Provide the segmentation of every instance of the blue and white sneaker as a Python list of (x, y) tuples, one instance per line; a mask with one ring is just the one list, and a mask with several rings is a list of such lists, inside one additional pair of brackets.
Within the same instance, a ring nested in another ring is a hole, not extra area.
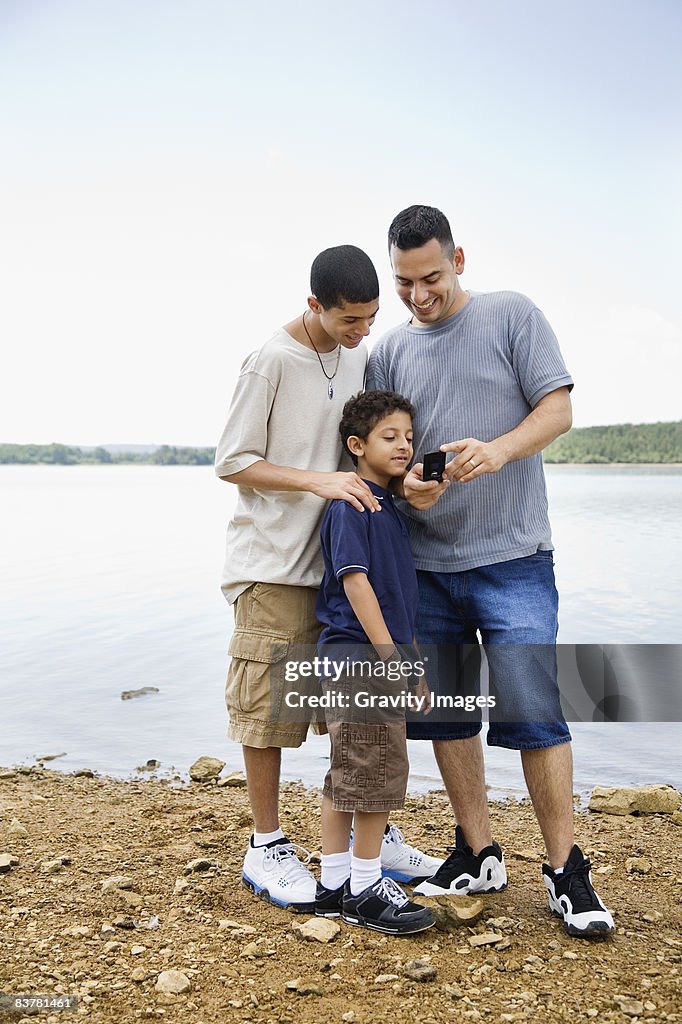
[[(264, 846), (254, 847), (251, 836), (242, 869), (242, 876), (245, 887), (263, 899), (277, 906), (300, 913), (315, 913), (316, 880), (306, 866), (310, 859), (308, 851), (284, 838), (276, 840)], [(305, 856), (305, 861), (300, 860), (295, 850), (300, 850)]]
[(390, 878), (400, 883), (413, 884), (433, 876), (443, 863), (442, 859), (429, 856), (418, 849), (406, 843), (404, 836), (400, 829), (394, 824), (389, 824), (386, 829), (381, 847), (381, 860), (382, 876)]

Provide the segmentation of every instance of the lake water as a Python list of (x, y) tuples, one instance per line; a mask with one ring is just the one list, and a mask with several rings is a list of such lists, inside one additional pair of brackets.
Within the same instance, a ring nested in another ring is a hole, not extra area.
[[(236, 493), (204, 467), (94, 466), (0, 466), (3, 524), (0, 546), (2, 641), (0, 764), (32, 763), (38, 757), (66, 752), (50, 766), (68, 771), (86, 766), (108, 774), (125, 777), (151, 757), (183, 774), (201, 753), (221, 757), (232, 771), (241, 768), (240, 748), (226, 740), (223, 689), (231, 613), (219, 590), (225, 528)], [(682, 643), (682, 546), (680, 542), (682, 471), (678, 467), (549, 467), (547, 473), (560, 596), (561, 640), (568, 643)], [(682, 785), (678, 723), (592, 723), (573, 726), (577, 789), (584, 793), (594, 784), (665, 782)], [(326, 771), (327, 739), (319, 737), (284, 755), (284, 775), (318, 785)], [(494, 794), (525, 792), (517, 754), (493, 748), (486, 753), (488, 780)], [(441, 785), (429, 744), (411, 743), (411, 790), (424, 790)], [(158, 686), (159, 693), (122, 702), (121, 691), (144, 686)]]

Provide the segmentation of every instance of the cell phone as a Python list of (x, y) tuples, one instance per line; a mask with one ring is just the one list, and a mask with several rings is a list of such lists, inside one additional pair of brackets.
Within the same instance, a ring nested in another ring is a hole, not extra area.
[(445, 468), (446, 456), (444, 452), (437, 451), (437, 452), (428, 453), (423, 456), (423, 481), (434, 480), (441, 483), (443, 479), (443, 473)]

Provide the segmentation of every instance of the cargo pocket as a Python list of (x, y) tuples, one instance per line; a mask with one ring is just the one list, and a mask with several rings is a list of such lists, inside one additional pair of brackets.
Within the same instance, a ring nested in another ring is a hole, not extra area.
[(267, 722), (276, 720), (281, 702), (281, 686), (284, 674), (284, 660), (289, 649), (290, 637), (287, 633), (276, 633), (236, 628), (229, 644), (228, 652), (231, 658), (226, 687), (226, 700), (228, 711), (232, 709)]
[(344, 784), (356, 786), (361, 789), (372, 787), (383, 788), (386, 784), (386, 768), (388, 737), (388, 728), (386, 724), (344, 723), (341, 727), (341, 755)]

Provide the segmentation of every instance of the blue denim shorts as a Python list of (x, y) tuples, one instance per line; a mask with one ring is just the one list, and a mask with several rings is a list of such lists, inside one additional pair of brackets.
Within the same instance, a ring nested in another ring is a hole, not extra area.
[[(558, 596), (555, 584), (552, 551), (538, 550), (535, 554), (456, 573), (418, 571), (419, 595), (416, 635), (422, 649), (432, 645), (441, 652), (453, 652), (462, 645), (478, 645), (478, 632), (485, 648), (489, 668), (491, 693), (496, 694), (497, 712), (491, 712), (487, 744), (513, 749), (538, 749), (570, 741), (571, 737), (563, 715), (557, 683), (555, 647), (558, 625)], [(474, 736), (481, 731), (480, 711), (458, 720), (438, 720), (435, 715), (408, 721), (407, 734), (410, 739), (459, 739)], [(427, 680), (434, 691), (446, 692), (448, 688), (447, 672), (441, 670)], [(441, 656), (441, 664), (447, 664), (448, 656)]]

